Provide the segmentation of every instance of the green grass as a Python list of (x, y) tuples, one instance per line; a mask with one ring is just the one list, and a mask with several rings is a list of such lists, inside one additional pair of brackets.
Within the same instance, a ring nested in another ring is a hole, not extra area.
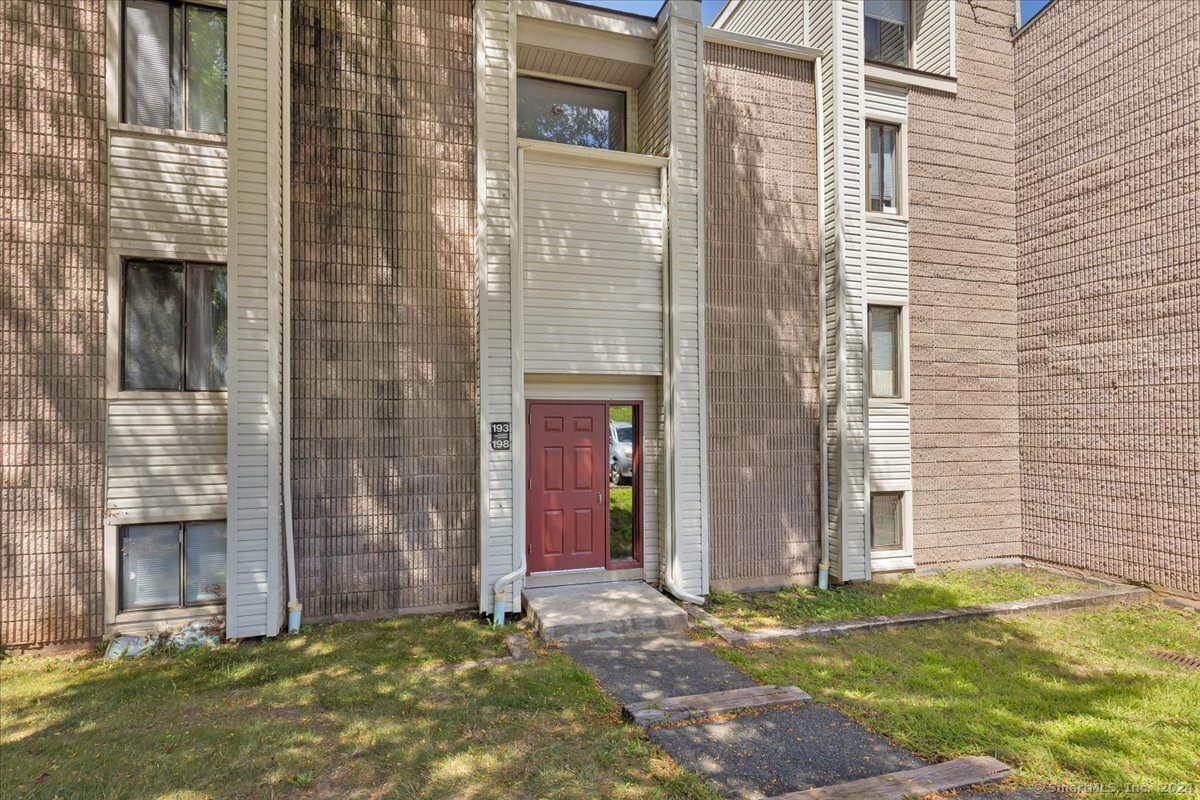
[(0, 662), (0, 786), (5, 797), (170, 798), (241, 797), (503, 798), (520, 797), (712, 798), (698, 778), (684, 772), (652, 746), (635, 726), (621, 725), (615, 707), (599, 691), (589, 675), (563, 655), (551, 652), (534, 661), (448, 673), (420, 671), (423, 667), (503, 654), (502, 635), (467, 617), (440, 616), (312, 627), (299, 636), (263, 643), (112, 662), (94, 656), (71, 659), (25, 657)]
[(949, 571), (924, 577), (904, 576), (894, 581), (861, 583), (835, 587), (826, 592), (810, 587), (786, 587), (774, 592), (744, 594), (725, 592), (714, 592), (706, 609), (733, 627), (744, 630), (774, 626), (791, 626), (875, 616), (936, 610), (1080, 591), (1088, 588), (1088, 584), (1060, 574), (1033, 568), (1016, 567)]
[(1162, 661), (1151, 654), (1155, 649), (1200, 655), (1200, 620), (1194, 612), (1147, 605), (1057, 616), (938, 624), (842, 637), (826, 641), (795, 641), (750, 651), (721, 650), (724, 655), (761, 682), (798, 685), (820, 700), (837, 706), (861, 722), (933, 760), (980, 754), (992, 755), (1015, 767), (1021, 782), (1053, 784), (1126, 783), (1149, 786), (1153, 791), (1138, 797), (1179, 797), (1159, 790), (1163, 783), (1196, 782), (1200, 772), (1200, 672)]
[(609, 490), (610, 504), (610, 548), (613, 556), (633, 557), (634, 526), (633, 501), (633, 486), (610, 486)]

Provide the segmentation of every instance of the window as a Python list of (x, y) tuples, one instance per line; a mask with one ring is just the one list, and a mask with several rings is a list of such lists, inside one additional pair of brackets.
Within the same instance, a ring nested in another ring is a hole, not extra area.
[(909, 66), (909, 25), (910, 5), (909, 0), (864, 0), (864, 60), (878, 62), (903, 67)]
[(625, 92), (563, 83), (526, 77), (518, 77), (518, 137), (602, 149), (625, 150), (626, 101)]
[(226, 386), (226, 366), (228, 339), (226, 269), (224, 265), (179, 262), (127, 261), (124, 267), (122, 303), (122, 390), (203, 391), (224, 390)]
[(873, 492), (871, 496), (871, 549), (900, 549), (904, 548), (903, 533), (903, 492)]
[(899, 398), (903, 395), (901, 383), (902, 345), (902, 308), (894, 306), (868, 306), (869, 341), (868, 346), (870, 396), (874, 398)]
[(162, 128), (218, 133), (226, 132), (226, 85), (227, 79), (226, 42), (226, 11), (218, 9), (166, 0), (125, 0), (123, 35), (123, 122)]
[(866, 122), (869, 152), (867, 161), (868, 211), (899, 214), (899, 200), (901, 189), (900, 154), (899, 150), (900, 130), (898, 125), (875, 122)]
[(226, 564), (226, 522), (221, 521), (146, 524), (122, 526), (120, 533), (120, 561), (121, 565), (120, 604), (122, 610), (191, 606), (221, 601), (225, 598)]
[(608, 406), (609, 422), (609, 564), (623, 562), (636, 563), (640, 561), (640, 530), (641, 510), (640, 505), (641, 487), (640, 416), (641, 406), (614, 404)]

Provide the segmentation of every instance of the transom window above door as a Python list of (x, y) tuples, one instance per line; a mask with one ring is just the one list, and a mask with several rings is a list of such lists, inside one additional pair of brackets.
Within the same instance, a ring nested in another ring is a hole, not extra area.
[(522, 76), (518, 78), (517, 133), (518, 137), (600, 149), (626, 150), (626, 92)]

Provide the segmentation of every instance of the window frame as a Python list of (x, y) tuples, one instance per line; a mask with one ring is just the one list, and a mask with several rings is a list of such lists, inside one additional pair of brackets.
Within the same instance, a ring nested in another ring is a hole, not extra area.
[[(189, 603), (186, 598), (186, 554), (187, 526), (192, 524), (221, 523), (226, 524), (226, 536), (228, 541), (228, 518), (210, 518), (206, 519), (133, 522), (125, 522), (116, 526), (116, 584), (115, 589), (116, 613), (124, 615), (169, 610), (203, 609), (216, 606), (225, 606), (228, 595), (229, 571), (227, 557), (226, 566), (226, 585), (224, 596), (218, 599), (200, 601)], [(124, 537), (128, 528), (144, 525), (170, 525), (176, 525), (178, 529), (178, 603), (137, 606), (128, 606), (125, 601), (124, 583), (125, 557)]]
[(901, 65), (869, 58), (866, 55), (866, 20), (869, 15), (873, 19), (881, 19), (867, 14), (865, 2), (863, 6), (862, 22), (863, 50), (863, 59), (865, 64), (871, 64), (900, 69), (918, 71), (915, 66), (915, 4), (913, 0), (906, 0), (907, 18), (905, 25), (905, 64)]
[[(513, 94), (519, 91), (520, 82), (523, 78), (573, 87), (603, 90), (621, 94), (623, 98), (623, 110), (624, 120), (623, 129), (625, 145), (622, 149), (606, 148), (596, 148), (537, 139), (526, 140), (579, 148), (585, 151), (595, 151), (617, 153), (636, 153), (636, 143), (632, 135), (633, 114), (631, 112), (631, 87), (578, 78), (567, 79), (560, 76), (529, 70), (518, 70)], [(519, 102), (513, 102), (512, 118), (514, 129), (519, 130)]]
[[(864, 118), (863, 135), (864, 182), (866, 187), (864, 194), (864, 211), (868, 214), (881, 216), (890, 219), (906, 219), (908, 206), (907, 199), (907, 163), (906, 120), (873, 115)], [(895, 129), (895, 138), (896, 144), (893, 159), (895, 173), (894, 182), (895, 206), (893, 211), (884, 207), (881, 196), (881, 210), (872, 210), (871, 130), (873, 126), (877, 126)]]
[[(124, 255), (120, 259), (117, 333), (117, 392), (123, 395), (184, 395), (189, 397), (210, 395), (227, 396), (229, 383), (228, 366), (229, 341), (227, 342), (226, 361), (227, 368), (225, 388), (215, 388), (187, 389), (188, 359), (189, 268), (193, 266), (204, 267), (221, 267), (225, 269), (226, 289), (228, 293), (228, 263), (187, 259), (151, 258)], [(171, 389), (156, 388), (148, 389), (126, 387), (126, 356), (125, 333), (128, 267), (133, 264), (179, 265), (184, 273), (180, 320), (180, 376), (177, 388)], [(230, 331), (227, 306), (226, 331)]]
[[(867, 397), (871, 405), (890, 404), (907, 404), (910, 398), (908, 304), (900, 301), (868, 300), (866, 322), (866, 369)], [(871, 313), (877, 309), (894, 309), (898, 314), (896, 345), (896, 373), (897, 395), (877, 395), (874, 387), (872, 361), (873, 349), (871, 319)]]
[[(127, 0), (116, 0), (119, 31), (116, 56), (117, 61), (109, 87), (110, 91), (116, 86), (115, 107), (115, 127), (134, 130), (152, 131), (185, 137), (196, 137), (225, 142), (228, 133), (229, 123), (229, 77), (227, 71), (225, 86), (225, 131), (219, 132), (194, 130), (188, 127), (188, 115), (189, 91), (187, 49), (188, 18), (187, 7), (194, 7), (225, 14), (226, 28), (225, 48), (227, 64), (230, 56), (229, 9), (224, 2), (196, 0), (157, 0), (167, 4), (170, 9), (181, 8), (183, 49), (180, 55), (180, 82), (178, 104), (181, 127), (150, 126), (127, 120), (126, 94), (126, 37), (127, 33), (126, 16)], [(174, 40), (167, 42), (173, 48)], [(171, 51), (172, 62), (175, 54)]]
[[(904, 551), (905, 534), (907, 526), (905, 522), (907, 501), (905, 490), (895, 489), (871, 490), (871, 515), (868, 535), (872, 553), (892, 553)], [(881, 497), (895, 497), (897, 501), (898, 543), (894, 545), (876, 545), (874, 531), (874, 509), (876, 500)]]
[[(867, 515), (867, 546), (870, 572), (894, 572), (916, 569), (914, 560), (913, 493), (911, 480), (871, 480), (867, 497), (868, 502)], [(900, 494), (899, 520), (901, 527), (900, 543), (899, 547), (874, 548), (873, 543), (873, 528), (874, 498), (881, 494)]]
[(632, 455), (633, 463), (631, 484), (633, 513), (632, 558), (612, 558), (611, 484), (606, 475), (604, 496), (605, 518), (605, 569), (610, 570), (637, 569), (644, 568), (644, 519), (645, 515), (644, 496), (644, 448), (643, 425), (644, 402), (640, 400), (606, 400), (605, 405), (607, 418), (611, 422), (612, 407), (632, 406), (632, 424), (633, 440)]

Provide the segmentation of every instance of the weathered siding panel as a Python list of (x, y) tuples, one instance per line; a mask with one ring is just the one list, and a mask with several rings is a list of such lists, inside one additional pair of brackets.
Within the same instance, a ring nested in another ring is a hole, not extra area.
[(659, 169), (626, 167), (542, 153), (524, 153), (521, 179), (523, 287), (524, 367), (527, 372), (661, 374), (663, 366), (663, 234), (664, 212)]
[(424, 608), (473, 605), (478, 594), (478, 354), (475, 237), (473, 37), (470, 3), (429, 0), (375, 6), (304, 0), (295, 4), (293, 22), (293, 372), (294, 418), (293, 483), (299, 591), (307, 619), (385, 616)]
[(227, 237), (227, 151), (223, 144), (203, 144), (141, 134), (119, 132), (112, 135), (110, 145), (110, 243), (119, 250), (170, 257), (224, 261)]
[(812, 63), (709, 43), (705, 49), (706, 352), (712, 580), (716, 586), (765, 585), (813, 581), (819, 560), (820, 506), (819, 301), (815, 92)]
[(638, 114), (639, 146), (641, 151), (650, 155), (665, 156), (669, 154), (670, 138), (669, 116), (670, 90), (669, 56), (670, 52), (670, 32), (667, 28), (656, 41), (654, 48), (654, 61), (650, 75), (646, 77), (636, 93)]
[(0, 128), (3, 132), (4, 156), (0, 185), (0, 348), (4, 361), (0, 384), (0, 647), (80, 640), (102, 634), (103, 471), (105, 410), (105, 265), (107, 178), (105, 119), (105, 20), (103, 4), (57, 0), (37, 3), (4, 3), (0, 13)]
[(225, 398), (203, 397), (192, 398), (185, 395), (176, 398), (153, 400), (114, 399), (109, 403), (107, 431), (106, 521), (110, 524), (129, 524), (154, 520), (170, 521), (224, 518), (227, 494), (227, 427)]
[(1017, 293), (1014, 162), (1013, 62), (1008, 29), (1014, 18), (1013, 0), (978, 0), (974, 4), (958, 3), (958, 96), (917, 89), (909, 92), (910, 290), (911, 392), (915, 559), (919, 565), (1021, 556), (1017, 408)]
[(1174, 592), (1200, 595), (1200, 309), (1197, 125), (1200, 113), (1200, 20), (1193, 2), (1174, 0), (1143, 4), (1074, 1), (1054, 3), (1017, 39), (1018, 231), (1020, 253), (1019, 358), (1024, 551), (1033, 558), (1159, 586)]

